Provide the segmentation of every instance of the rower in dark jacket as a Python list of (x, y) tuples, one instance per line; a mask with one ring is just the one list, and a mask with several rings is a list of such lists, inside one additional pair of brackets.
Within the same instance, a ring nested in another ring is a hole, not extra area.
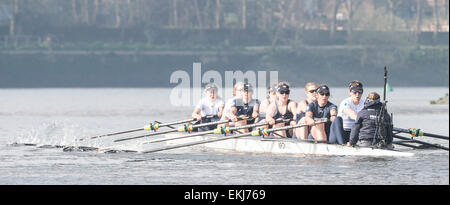
[(382, 107), (382, 103), (380, 101), (380, 96), (375, 92), (370, 93), (365, 102), (364, 107), (357, 115), (356, 121), (352, 128), (350, 135), (350, 139), (346, 146), (353, 146), (355, 145), (365, 147), (370, 147), (378, 145), (384, 141), (388, 148), (392, 146), (392, 136), (391, 119), (386, 110), (384, 112), (384, 123), (377, 123), (377, 120), (380, 114), (380, 111)]

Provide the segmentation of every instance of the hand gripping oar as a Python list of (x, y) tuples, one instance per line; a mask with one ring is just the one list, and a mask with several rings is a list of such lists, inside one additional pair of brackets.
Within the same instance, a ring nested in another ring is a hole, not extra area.
[[(209, 134), (224, 134), (222, 135), (232, 134), (234, 131), (244, 129), (252, 128), (256, 127), (269, 125), (270, 124), (266, 122), (262, 122), (262, 123), (247, 125), (236, 127), (228, 127), (218, 128), (213, 130), (207, 131), (191, 134), (174, 137), (168, 138), (150, 140), (141, 144), (146, 144), (155, 143), (180, 139), (192, 137), (201, 136)], [(282, 120), (278, 120), (274, 122), (277, 123), (275, 124), (284, 122), (287, 123), (291, 121), (289, 119), (286, 119)]]
[(443, 146), (438, 144), (433, 144), (421, 141), (415, 140), (410, 138), (397, 135), (393, 135), (394, 138), (396, 138), (404, 140), (410, 140), (408, 141), (412, 142), (428, 146), (437, 148), (449, 151), (449, 148)]
[[(223, 137), (207, 140), (196, 142), (188, 143), (177, 145), (161, 148), (148, 150), (140, 153), (151, 153), (155, 152), (168, 150), (185, 147), (214, 142), (244, 137), (251, 136), (267, 136), (272, 132), (285, 130), (302, 127), (307, 126), (309, 126), (306, 124), (297, 124), (299, 125), (286, 126), (277, 128), (267, 129), (260, 129), (247, 133)], [(325, 123), (329, 120), (325, 118), (326, 119), (322, 119), (319, 121), (315, 121), (315, 124)]]
[(167, 123), (161, 123), (157, 121), (154, 122), (144, 126), (143, 128), (139, 128), (123, 131), (116, 132), (112, 133), (90, 137), (82, 138), (75, 140), (78, 141), (82, 141), (88, 139), (94, 139), (108, 136), (112, 136), (116, 135), (123, 134), (140, 131), (150, 130), (156, 131), (161, 127), (171, 127), (171, 125), (173, 125), (185, 123), (194, 121), (197, 120), (192, 118), (190, 119), (183, 120)]
[[(212, 122), (208, 123), (204, 123), (196, 125), (191, 124), (191, 123), (183, 125), (178, 128), (162, 131), (138, 136), (125, 138), (114, 140), (114, 142), (118, 142), (135, 139), (152, 136), (157, 135), (165, 134), (175, 132), (187, 132), (189, 133), (193, 131), (195, 127), (196, 128), (203, 127), (213, 125), (223, 124), (231, 122), (231, 120), (224, 120), (220, 121)], [(249, 117), (241, 117), (243, 118), (238, 118), (238, 120), (247, 120), (251, 118)]]
[(411, 137), (424, 136), (441, 139), (448, 140), (449, 140), (449, 138), (448, 136), (436, 135), (437, 134), (424, 133), (421, 129), (409, 128), (410, 129), (395, 128), (394, 126), (393, 131), (395, 131), (405, 133), (407, 133), (411, 135)]

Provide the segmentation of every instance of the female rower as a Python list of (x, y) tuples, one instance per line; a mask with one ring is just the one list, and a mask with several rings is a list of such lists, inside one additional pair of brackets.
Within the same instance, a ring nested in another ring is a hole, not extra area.
[(346, 146), (352, 146), (356, 145), (364, 147), (369, 147), (377, 145), (386, 146), (387, 149), (393, 148), (392, 144), (393, 136), (391, 124), (391, 119), (389, 115), (385, 109), (384, 112), (384, 121), (377, 123), (377, 119), (380, 117), (382, 105), (380, 101), (380, 96), (375, 92), (371, 92), (368, 96), (364, 104), (364, 108), (359, 112), (358, 112), (356, 120), (352, 128), (349, 141)]
[(316, 141), (326, 141), (328, 136), (330, 132), (330, 128), (331, 122), (316, 124), (313, 118), (328, 118), (332, 123), (337, 115), (337, 106), (332, 103), (328, 101), (330, 95), (330, 91), (327, 85), (323, 84), (319, 85), (316, 91), (316, 101), (309, 104), (306, 109), (305, 113), (305, 117), (302, 118), (299, 122), (299, 124), (305, 124), (312, 127), (308, 136), (308, 127), (300, 127), (297, 133), (297, 137), (301, 139), (307, 139), (310, 134)]
[[(305, 86), (304, 92), (305, 92), (306, 99), (299, 102), (297, 107), (296, 116), (296, 123), (298, 123), (305, 115), (306, 109), (308, 105), (309, 104), (315, 101), (316, 101), (316, 94), (317, 84), (313, 82), (308, 82)], [(296, 136), (300, 136), (300, 128), (296, 128), (295, 131), (296, 138), (301, 138)], [(306, 130), (306, 137), (309, 133), (310, 127), (307, 129)]]
[[(279, 83), (277, 92), (278, 100), (273, 103), (268, 107), (266, 115), (266, 121), (275, 128), (284, 126), (289, 125), (295, 125), (295, 116), (294, 114), (297, 108), (296, 102), (289, 99), (290, 93), (289, 84), (285, 82)], [(275, 137), (281, 137), (285, 138), (288, 137), (292, 137), (293, 133), (292, 128), (291, 130), (275, 132)], [(275, 124), (275, 120), (286, 119), (292, 120), (288, 123), (281, 123)]]
[[(259, 114), (259, 108), (260, 102), (256, 99), (252, 99), (253, 89), (251, 85), (247, 83), (245, 83), (238, 92), (242, 92), (242, 98), (239, 99), (235, 99), (232, 106), (230, 110), (230, 118), (234, 123), (235, 121), (235, 126), (241, 126), (254, 123)], [(249, 117), (254, 119), (245, 120), (242, 120), (238, 121), (238, 117)], [(248, 129), (242, 129), (241, 132), (248, 132)]]
[(331, 128), (331, 133), (329, 138), (329, 142), (331, 143), (346, 144), (349, 140), (351, 129), (355, 122), (358, 112), (364, 108), (364, 100), (362, 99), (363, 89), (363, 84), (356, 80), (349, 83), (349, 95), (351, 96), (343, 100), (340, 104), (338, 111), (338, 115)]
[[(191, 116), (196, 119), (202, 123), (205, 123), (219, 121), (222, 116), (224, 107), (224, 102), (217, 95), (218, 88), (215, 84), (211, 83), (206, 85), (204, 92), (206, 96), (199, 101), (194, 110)], [(212, 126), (202, 127), (198, 128), (198, 131), (203, 131), (215, 129), (216, 125), (210, 125)]]
[(277, 84), (272, 84), (274, 85), (268, 86), (267, 91), (267, 98), (261, 102), (260, 108), (260, 112), (257, 123), (258, 122), (260, 122), (265, 121), (266, 115), (267, 110), (270, 104), (274, 103), (278, 98), (277, 93)]
[[(235, 100), (237, 99), (241, 99), (242, 97), (242, 92), (240, 91), (244, 85), (244, 83), (242, 82), (238, 82), (234, 85), (232, 93), (233, 97), (226, 102), (221, 120), (227, 120), (231, 119), (230, 115), (229, 115), (231, 107), (233, 106)], [(219, 125), (220, 128), (223, 125)]]
[(310, 82), (305, 85), (305, 90), (306, 100), (303, 100), (298, 103), (296, 115), (296, 120), (297, 122), (305, 116), (305, 112), (308, 105), (309, 104), (315, 101), (316, 101), (316, 95), (315, 95), (317, 87), (317, 84), (313, 82)]

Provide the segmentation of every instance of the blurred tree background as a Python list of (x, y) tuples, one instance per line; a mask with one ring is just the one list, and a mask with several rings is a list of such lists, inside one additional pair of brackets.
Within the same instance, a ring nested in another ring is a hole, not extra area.
[[(372, 77), (380, 74), (384, 66), (389, 66), (393, 79), (392, 85), (411, 86), (448, 86), (449, 0), (163, 0), (0, 0), (0, 87), (85, 87), (169, 86), (169, 74), (178, 69), (190, 71), (193, 62), (203, 62), (203, 70), (280, 70), (279, 79), (291, 81), (299, 87), (309, 80), (344, 87), (350, 80), (359, 79), (370, 85), (378, 85), (381, 81)], [(160, 77), (154, 77), (156, 71)]]

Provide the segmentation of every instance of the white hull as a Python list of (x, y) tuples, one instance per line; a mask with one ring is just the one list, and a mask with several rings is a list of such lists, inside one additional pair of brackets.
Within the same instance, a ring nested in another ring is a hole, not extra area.
[[(321, 143), (316, 143), (308, 141), (302, 141), (290, 139), (262, 139), (259, 137), (240, 137), (242, 138), (237, 138), (202, 144), (197, 146), (202, 146), (206, 148), (239, 152), (261, 153), (280, 154), (309, 155), (315, 155), (352, 156), (413, 156), (413, 153), (402, 152), (391, 150), (377, 149), (361, 147), (349, 147), (341, 145)], [(200, 141), (220, 138), (221, 136), (206, 135), (206, 136), (192, 137), (168, 141), (165, 143), (169, 145), (181, 144)], [(179, 136), (182, 134), (173, 134), (166, 137), (172, 137)]]

